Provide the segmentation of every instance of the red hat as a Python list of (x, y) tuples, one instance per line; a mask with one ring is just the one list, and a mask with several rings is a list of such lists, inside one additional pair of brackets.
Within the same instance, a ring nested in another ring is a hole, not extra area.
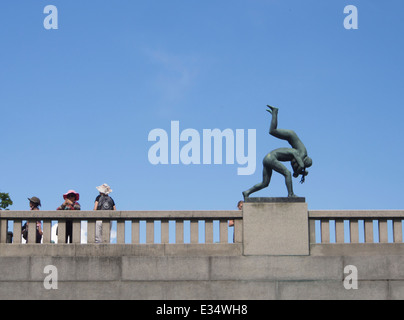
[(70, 190), (62, 196), (64, 197), (62, 198), (66, 199), (67, 197), (67, 195), (71, 194), (75, 194), (76, 198), (76, 201), (80, 200), (79, 199), (79, 193), (78, 193), (73, 190)]

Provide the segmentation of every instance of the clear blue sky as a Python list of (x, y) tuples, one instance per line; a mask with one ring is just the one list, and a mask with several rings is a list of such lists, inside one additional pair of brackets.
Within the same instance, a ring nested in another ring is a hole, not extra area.
[[(279, 127), (296, 130), (314, 161), (305, 184), (301, 185), (294, 179), (295, 194), (305, 197), (310, 209), (403, 209), (404, 157), (402, 125), (404, 114), (404, 2), (400, 0), (379, 1), (225, 0), (82, 1), (74, 0), (3, 0), (0, 4), (0, 118), (1, 154), (0, 192), (8, 192), (14, 202), (11, 210), (29, 210), (27, 197), (36, 196), (42, 199), (42, 210), (53, 210), (63, 202), (62, 196), (69, 188), (79, 191), (82, 210), (91, 210), (97, 193), (95, 187), (105, 182), (111, 186), (118, 210), (182, 210), (235, 209), (242, 192), (261, 180), (262, 158), (271, 150), (289, 145), (267, 134), (271, 116), (265, 111), (267, 103), (279, 107)], [(180, 131), (191, 127), (201, 134), (204, 129), (256, 130), (256, 172), (251, 175), (237, 175), (238, 164), (151, 165), (147, 154), (154, 142), (148, 141), (149, 132), (159, 127), (170, 133), (170, 121), (180, 121)], [(287, 196), (283, 177), (274, 173), (270, 186), (252, 196)], [(358, 7), (359, 29), (346, 31), (343, 24), (346, 15), (343, 11), (346, 4)], [(44, 7), (51, 4), (58, 8), (58, 30), (44, 29)]]

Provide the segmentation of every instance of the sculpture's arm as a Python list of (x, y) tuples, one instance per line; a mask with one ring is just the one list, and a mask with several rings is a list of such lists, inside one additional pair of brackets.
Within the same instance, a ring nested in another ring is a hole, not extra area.
[(293, 177), (295, 177), (295, 178), (299, 176), (300, 172), (299, 171), (299, 166), (296, 160), (294, 158), (291, 162), (291, 163), (293, 170)]
[[(299, 172), (303, 170), (304, 166), (303, 159), (299, 156), (301, 155), (298, 155), (297, 151), (295, 152), (293, 152), (294, 159), (295, 159), (297, 163), (296, 170), (294, 166), (293, 168), (295, 172)], [(291, 161), (293, 162), (293, 160)], [(292, 164), (293, 167), (293, 163)]]

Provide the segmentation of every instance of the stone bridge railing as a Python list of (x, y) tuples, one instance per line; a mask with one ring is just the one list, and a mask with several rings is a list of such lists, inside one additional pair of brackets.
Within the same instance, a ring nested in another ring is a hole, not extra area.
[[(65, 228), (67, 220), (72, 222), (73, 235), (71, 242), (76, 244), (95, 243), (96, 221), (102, 221), (103, 233), (102, 244), (111, 244), (111, 225), (114, 224), (114, 244), (182, 244), (187, 243), (196, 244), (235, 243), (243, 246), (244, 250), (250, 246), (255, 255), (255, 247), (260, 244), (263, 248), (256, 252), (272, 255), (305, 255), (310, 254), (310, 246), (327, 246), (335, 244), (342, 245), (346, 248), (354, 244), (396, 244), (403, 243), (403, 230), (404, 210), (307, 210), (306, 203), (294, 204), (268, 204), (244, 203), (245, 210), (201, 211), (0, 211), (0, 243), (7, 243), (10, 232), (14, 235), (12, 243), (19, 244), (23, 241), (21, 235), (21, 227), (25, 221), (29, 221), (28, 243), (35, 244), (36, 222), (41, 220), (43, 232), (42, 243), (65, 243)], [(51, 229), (58, 223), (58, 239), (56, 242)], [(299, 250), (284, 250), (295, 245), (300, 245)], [(229, 228), (229, 220), (234, 221), (234, 227)], [(290, 225), (299, 226), (298, 233), (295, 227), (290, 229)], [(82, 236), (83, 227), (86, 235), (84, 240)], [(294, 212), (293, 206), (297, 206), (298, 212)]]
[[(175, 243), (184, 243), (184, 231), (188, 233), (188, 243), (212, 243), (217, 242), (228, 243), (229, 220), (234, 220), (234, 242), (242, 243), (242, 211), (234, 210), (226, 211), (0, 211), (0, 243), (10, 242), (7, 236), (13, 233), (13, 244), (20, 244), (23, 240), (21, 234), (22, 225), (27, 221), (29, 222), (28, 237), (28, 243), (35, 244), (36, 228), (36, 222), (41, 221), (43, 233), (42, 243), (51, 243), (56, 242), (52, 235), (52, 225), (54, 228), (56, 221), (58, 230), (57, 243), (65, 243), (66, 222), (72, 223), (72, 239), (67, 241), (74, 243), (95, 243), (96, 221), (102, 221), (102, 243), (111, 243), (111, 224), (116, 222), (116, 243), (123, 244), (155, 243), (156, 237), (162, 244)], [(85, 227), (86, 240), (82, 239), (82, 231)], [(155, 235), (156, 231), (160, 234)]]
[(333, 244), (348, 244), (365, 243), (369, 244), (374, 243), (403, 243), (403, 230), (404, 210), (313, 210), (309, 211), (310, 231), (310, 243)]
[[(209, 300), (330, 299), (404, 299), (404, 273), (401, 267), (404, 255), (403, 228), (404, 210), (327, 210), (308, 210), (305, 201), (263, 199), (264, 201), (245, 201), (243, 211), (58, 211), (0, 211), (0, 299), (86, 299), (187, 300)], [(103, 220), (104, 237), (101, 244), (94, 244), (97, 220)], [(73, 227), (73, 244), (64, 244), (65, 234), (64, 227), (70, 219)], [(41, 244), (35, 244), (35, 221), (41, 221), (44, 233)], [(21, 225), (29, 220), (29, 244), (21, 244)], [(56, 221), (59, 229), (59, 243), (52, 244)], [(6, 243), (8, 231), (14, 233), (13, 243)], [(228, 220), (235, 221), (233, 242), (233, 227), (229, 228)], [(49, 288), (49, 284), (57, 284), (57, 288)], [(85, 239), (81, 235), (86, 231)]]

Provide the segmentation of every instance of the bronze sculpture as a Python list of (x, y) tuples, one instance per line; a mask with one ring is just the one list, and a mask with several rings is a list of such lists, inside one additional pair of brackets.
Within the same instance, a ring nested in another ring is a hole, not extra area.
[(270, 182), (273, 170), (281, 174), (285, 177), (285, 182), (288, 193), (288, 197), (297, 197), (293, 192), (292, 179), (291, 172), (280, 162), (286, 162), (290, 161), (293, 169), (293, 177), (297, 178), (300, 174), (302, 176), (301, 183), (303, 183), (308, 173), (306, 169), (312, 165), (312, 159), (308, 157), (306, 148), (295, 132), (292, 130), (278, 129), (278, 108), (267, 105), (267, 111), (272, 114), (272, 116), (269, 133), (273, 136), (280, 139), (288, 141), (292, 148), (279, 148), (272, 151), (265, 156), (263, 160), (263, 180), (249, 189), (243, 192), (244, 199), (249, 197), (249, 195), (268, 186)]

